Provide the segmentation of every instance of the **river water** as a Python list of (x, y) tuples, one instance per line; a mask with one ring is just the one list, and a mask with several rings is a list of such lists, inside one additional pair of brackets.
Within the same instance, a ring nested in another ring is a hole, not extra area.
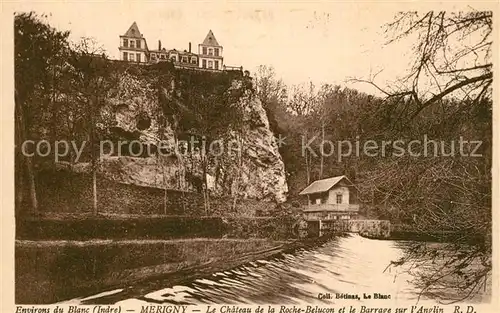
[[(308, 249), (299, 249), (289, 254), (284, 253), (265, 259), (254, 261), (230, 270), (214, 273), (210, 276), (172, 285), (166, 280), (163, 287), (152, 291), (144, 288), (144, 292), (132, 297), (126, 293), (127, 288), (109, 291), (86, 298), (75, 299), (69, 302), (78, 303), (105, 303), (112, 299), (114, 303), (123, 305), (168, 304), (277, 304), (281, 303), (292, 304), (312, 304), (329, 305), (352, 301), (348, 300), (336, 299), (336, 294), (360, 295), (359, 303), (374, 301), (363, 299), (363, 294), (372, 295), (376, 293), (390, 296), (390, 302), (417, 302), (420, 290), (412, 281), (413, 277), (408, 274), (403, 267), (388, 267), (389, 263), (403, 256), (402, 242), (367, 239), (354, 234), (344, 237), (337, 237), (319, 246)], [(477, 295), (476, 303), (485, 301), (485, 295)], [(420, 301), (433, 300), (422, 297)]]

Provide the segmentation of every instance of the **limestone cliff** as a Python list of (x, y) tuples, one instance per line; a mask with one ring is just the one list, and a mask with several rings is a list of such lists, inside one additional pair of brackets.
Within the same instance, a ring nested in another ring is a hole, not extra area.
[[(238, 195), (237, 199), (248, 198), (281, 202), (286, 200), (287, 188), (284, 164), (280, 155), (264, 109), (260, 101), (248, 86), (248, 79), (239, 74), (226, 78), (231, 83), (224, 85), (217, 82), (224, 73), (203, 74), (179, 72), (172, 69), (161, 74), (161, 81), (154, 75), (146, 76), (141, 74), (125, 72), (120, 74), (118, 84), (108, 95), (102, 113), (103, 121), (100, 126), (108, 142), (104, 142), (100, 171), (112, 180), (137, 185), (200, 192), (205, 184), (213, 195)], [(224, 104), (238, 109), (238, 116), (234, 116), (224, 111)], [(200, 141), (197, 145), (192, 145), (194, 138)], [(118, 147), (119, 140), (123, 142), (121, 151)], [(216, 92), (221, 97), (212, 97)]]

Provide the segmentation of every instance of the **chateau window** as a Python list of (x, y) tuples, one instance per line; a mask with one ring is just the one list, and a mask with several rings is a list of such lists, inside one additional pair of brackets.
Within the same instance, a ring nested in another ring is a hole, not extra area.
[(141, 48), (141, 40), (137, 39), (139, 40), (136, 40), (136, 44), (137, 48)]
[(219, 56), (219, 49), (218, 48), (214, 48), (214, 52), (215, 56)]
[(208, 68), (212, 69), (213, 67), (213, 63), (210, 59), (208, 62)]
[(214, 67), (215, 69), (219, 69), (219, 61), (215, 60), (217, 61), (214, 61)]
[(214, 49), (210, 48), (208, 50), (208, 55), (212, 55), (211, 56), (213, 55), (213, 50)]
[(135, 41), (131, 40), (130, 43), (130, 47), (133, 48), (135, 47)]
[(136, 60), (137, 62), (141, 62), (141, 55), (142, 54), (138, 53), (136, 55)]
[(127, 61), (128, 59), (128, 53), (127, 52), (123, 52), (123, 60)]
[(123, 45), (124, 47), (128, 47), (128, 40), (126, 39), (123, 40)]
[(341, 204), (342, 202), (342, 194), (337, 194), (336, 197), (336, 202), (337, 204)]
[(207, 62), (204, 58), (202, 61), (202, 67), (205, 68), (207, 67)]
[(202, 49), (202, 53), (203, 55), (207, 55), (207, 47), (203, 47)]

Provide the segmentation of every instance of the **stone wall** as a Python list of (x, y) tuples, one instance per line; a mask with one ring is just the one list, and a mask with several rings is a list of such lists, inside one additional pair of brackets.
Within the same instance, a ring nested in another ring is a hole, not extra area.
[(348, 223), (350, 232), (356, 232), (363, 236), (373, 238), (389, 238), (390, 234), (390, 221), (386, 220), (350, 220), (346, 223)]
[[(178, 190), (167, 190), (166, 198), (164, 189), (122, 183), (109, 179), (103, 175), (99, 175), (97, 181), (98, 207), (99, 213), (116, 214), (161, 215), (216, 216), (229, 216), (250, 217), (258, 215), (267, 216), (279, 209), (276, 203), (249, 199), (238, 199), (235, 209), (233, 211), (233, 199), (229, 196), (223, 197), (214, 195), (210, 199), (210, 210), (206, 212), (203, 198), (203, 194), (191, 191), (187, 192)], [(86, 173), (75, 173), (62, 170), (56, 171), (49, 170), (37, 173), (37, 188), (40, 213), (92, 213), (92, 177)], [(165, 201), (167, 205), (165, 210)]]
[(361, 219), (357, 220), (353, 219), (351, 220), (342, 220), (320, 221), (309, 221), (309, 228), (317, 229), (321, 233), (329, 232), (338, 233), (349, 232), (354, 233), (358, 233), (362, 236), (373, 238), (390, 238), (390, 221), (386, 220), (365, 220)]

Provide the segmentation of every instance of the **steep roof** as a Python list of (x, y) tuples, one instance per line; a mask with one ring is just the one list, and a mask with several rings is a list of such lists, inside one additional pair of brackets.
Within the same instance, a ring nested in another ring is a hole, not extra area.
[(132, 25), (131, 25), (127, 31), (123, 36), (128, 37), (138, 38), (142, 38), (142, 36), (139, 30), (136, 22), (134, 21)]
[(299, 193), (299, 195), (305, 195), (309, 194), (325, 192), (329, 190), (342, 180), (345, 179), (351, 184), (352, 184), (349, 180), (345, 175), (341, 175), (343, 176), (338, 176), (320, 180), (315, 181)]
[(208, 33), (202, 44), (203, 45), (216, 46), (220, 46), (215, 37), (211, 29)]

